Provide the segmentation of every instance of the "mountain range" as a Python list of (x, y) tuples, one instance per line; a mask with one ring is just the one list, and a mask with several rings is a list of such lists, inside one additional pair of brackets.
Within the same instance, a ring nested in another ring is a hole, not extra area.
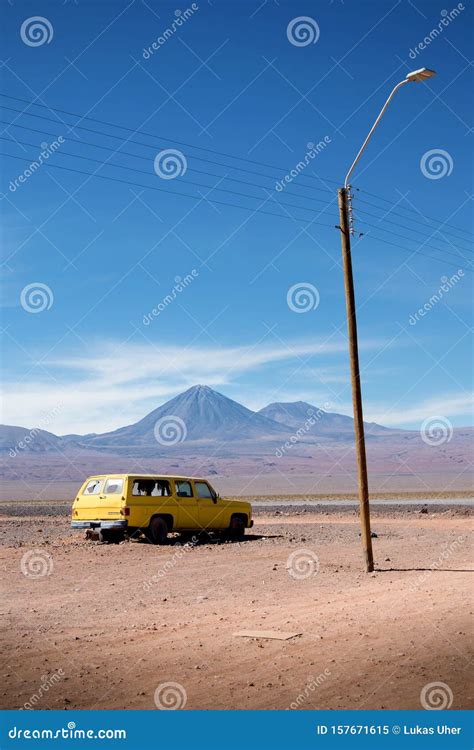
[[(41, 485), (47, 496), (64, 482), (71, 482), (66, 492), (74, 494), (76, 485), (91, 474), (118, 472), (162, 473), (219, 476), (219, 483), (233, 481), (231, 492), (249, 491), (260, 481), (262, 493), (272, 486), (275, 492), (294, 492), (303, 480), (312, 491), (324, 480), (330, 488), (347, 486), (353, 489), (356, 485), (356, 463), (352, 417), (322, 409), (302, 401), (272, 403), (256, 412), (202, 384), (189, 389), (155, 409), (138, 421), (115, 430), (97, 434), (59, 436), (42, 429), (0, 425), (0, 467), (5, 497), (31, 492), (29, 488)], [(390, 429), (374, 423), (366, 423), (367, 456), (372, 480), (378, 475), (381, 488), (398, 481), (409, 488), (424, 489), (429, 482), (441, 486), (470, 482), (473, 428), (456, 428), (443, 440), (430, 444), (419, 431)]]
[[(253, 411), (205, 385), (198, 385), (192, 387), (157, 408), (135, 423), (112, 431), (99, 434), (58, 436), (44, 430), (0, 425), (0, 451), (11, 451), (22, 442), (25, 446), (20, 450), (39, 452), (55, 450), (66, 450), (70, 447), (99, 451), (111, 451), (133, 455), (134, 451), (158, 454), (164, 449), (178, 446), (182, 449), (195, 448), (217, 442), (284, 442), (296, 435), (298, 442), (313, 442), (317, 439), (339, 441), (353, 440), (353, 421), (351, 417), (326, 411), (303, 401), (284, 403), (272, 403), (257, 412)], [(381, 436), (398, 431), (388, 429), (374, 423), (366, 423), (366, 430), (369, 436)]]

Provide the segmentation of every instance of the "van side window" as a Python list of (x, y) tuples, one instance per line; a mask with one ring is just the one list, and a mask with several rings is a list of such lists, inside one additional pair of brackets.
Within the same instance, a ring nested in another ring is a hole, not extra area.
[(209, 486), (206, 482), (194, 482), (198, 498), (207, 499), (214, 499), (216, 494), (213, 494)]
[(193, 495), (192, 488), (190, 482), (186, 481), (175, 480), (176, 492), (178, 497), (192, 497)]
[(147, 496), (166, 497), (171, 495), (170, 485), (168, 481), (159, 479), (152, 479), (148, 480), (144, 479), (137, 479), (133, 481), (132, 496)]
[(104, 494), (120, 494), (123, 492), (123, 488), (124, 480), (121, 478), (115, 478), (111, 479), (108, 479), (105, 484), (104, 490)]
[(102, 484), (102, 480), (96, 479), (92, 479), (94, 480), (89, 481), (84, 490), (83, 495), (96, 495), (100, 494)]

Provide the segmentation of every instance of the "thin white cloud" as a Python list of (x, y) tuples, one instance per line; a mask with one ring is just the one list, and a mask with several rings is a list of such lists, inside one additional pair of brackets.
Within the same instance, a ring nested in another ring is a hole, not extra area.
[(465, 393), (451, 394), (438, 395), (409, 406), (404, 405), (403, 399), (394, 405), (371, 404), (370, 402), (365, 405), (364, 414), (367, 421), (373, 421), (386, 426), (395, 426), (399, 427), (412, 426), (418, 427), (425, 419), (436, 416), (443, 416), (449, 419), (460, 416), (472, 417), (473, 409), (473, 394)]

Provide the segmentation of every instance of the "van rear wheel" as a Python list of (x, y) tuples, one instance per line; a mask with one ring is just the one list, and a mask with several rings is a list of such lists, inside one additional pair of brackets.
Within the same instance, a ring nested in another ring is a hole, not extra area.
[(101, 529), (99, 532), (99, 537), (100, 541), (108, 543), (113, 543), (117, 544), (124, 540), (124, 534), (121, 530), (105, 529)]
[(156, 544), (166, 544), (168, 532), (168, 528), (166, 522), (161, 517), (156, 517), (151, 520), (149, 525), (146, 531), (146, 536), (151, 543)]

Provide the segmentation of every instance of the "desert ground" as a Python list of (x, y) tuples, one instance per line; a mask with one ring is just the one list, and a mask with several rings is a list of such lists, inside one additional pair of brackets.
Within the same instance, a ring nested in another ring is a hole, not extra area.
[[(394, 503), (373, 506), (375, 573), (363, 572), (357, 512), (349, 506), (291, 508), (274, 504), (256, 508), (255, 525), (243, 542), (216, 542), (208, 538), (184, 547), (177, 536), (162, 548), (138, 540), (109, 545), (85, 539), (83, 532), (72, 532), (63, 505), (46, 513), (17, 504), (3, 505), (0, 554), (4, 585), (2, 643), (2, 708), (156, 709), (156, 690), (165, 683), (176, 683), (166, 699), (186, 709), (403, 709), (420, 709), (420, 693), (426, 685), (442, 681), (452, 693), (452, 709), (473, 707), (470, 638), (472, 624), (471, 515), (467, 505), (448, 505)], [(239, 630), (277, 631), (298, 634), (287, 640), (235, 636)]]

